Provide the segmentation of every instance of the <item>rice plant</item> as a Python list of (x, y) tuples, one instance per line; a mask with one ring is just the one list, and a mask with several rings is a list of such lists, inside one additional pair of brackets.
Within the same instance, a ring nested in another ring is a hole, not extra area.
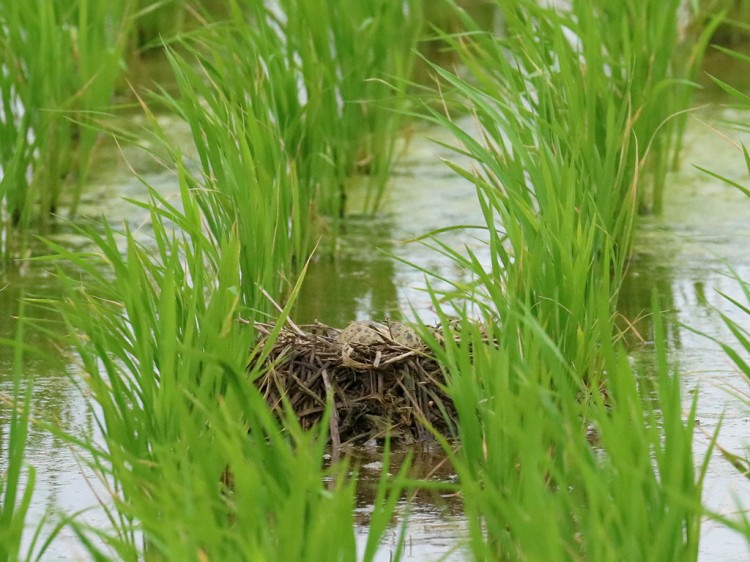
[(244, 304), (270, 314), (273, 310), (270, 300), (262, 294), (267, 291), (273, 298), (280, 301), (311, 252), (315, 233), (311, 231), (311, 215), (314, 204), (313, 194), (300, 181), (298, 170), (286, 151), (279, 122), (271, 101), (259, 87), (260, 81), (248, 83), (240, 81), (243, 77), (231, 76), (239, 67), (239, 49), (234, 61), (226, 51), (223, 58), (217, 51), (216, 66), (226, 65), (222, 83), (204, 82), (203, 76), (186, 61), (174, 53), (170, 53), (181, 94), (181, 100), (171, 100), (171, 104), (190, 125), (200, 165), (200, 171), (181, 162), (183, 155), (177, 151), (172, 156), (181, 168), (182, 183), (191, 190), (201, 207), (207, 230), (218, 245), (233, 229), (240, 242), (240, 265), (242, 269), (240, 295)]
[[(695, 470), (692, 449), (694, 410), (683, 419), (679, 377), (667, 367), (663, 332), (657, 333), (658, 380), (641, 380), (642, 375), (633, 372), (624, 349), (605, 340), (601, 351), (606, 372), (606, 393), (596, 389), (585, 394), (570, 385), (572, 366), (564, 360), (563, 355), (528, 310), (514, 331), (498, 327), (484, 332), (466, 317), (460, 322), (461, 340), (445, 337), (445, 347), (434, 341), (434, 348), (447, 371), (451, 395), (458, 411), (457, 452), (446, 442), (446, 448), (458, 473), (465, 510), (470, 522), (471, 550), (478, 560), (696, 560), (702, 511), (701, 494), (707, 459)], [(643, 389), (657, 387), (658, 395), (644, 402)], [(517, 339), (523, 338), (523, 350), (518, 347)]]
[[(408, 74), (419, 23), (414, 2), (355, 2), (340, 10), (327, 5), (281, 4), (272, 9), (259, 2), (231, 2), (231, 18), (191, 34), (180, 44), (182, 55), (171, 49), (168, 53), (179, 87), (179, 98), (163, 93), (157, 98), (190, 123), (201, 172), (166, 142), (175, 161), (185, 161), (186, 179), (199, 200), (208, 228), (219, 241), (230, 227), (238, 229), (242, 258), (242, 299), (268, 312), (269, 302), (261, 293), (268, 290), (277, 300), (291, 284), (319, 237), (320, 215), (334, 221), (344, 213), (346, 192), (358, 165), (367, 163), (373, 184), (372, 203), (378, 198), (390, 165), (404, 96), (384, 81)], [(325, 17), (319, 26), (308, 26), (313, 12)], [(393, 34), (404, 17), (408, 33)]]
[[(498, 39), (466, 21), (471, 32), (446, 37), (469, 70), (466, 79), (435, 66), (442, 88), (456, 91), (479, 126), (479, 134), (471, 133), (443, 112), (430, 109), (429, 118), (453, 132), (459, 144), (454, 150), (473, 159), (471, 168), (447, 164), (475, 185), (487, 227), (490, 263), (483, 263), (473, 252), (434, 245), (474, 278), (474, 284), (454, 284), (452, 290), (434, 294), (437, 309), (445, 298), (460, 312), (460, 342), (444, 333), (445, 349), (434, 340), (433, 347), (448, 372), (448, 386), (458, 412), (459, 453), (453, 457), (472, 524), (472, 550), (479, 559), (527, 560), (688, 560), (697, 558), (704, 464), (694, 472), (692, 452), (693, 418), (682, 419), (679, 379), (667, 368), (663, 334), (657, 335), (657, 400), (643, 403), (643, 375), (633, 372), (624, 349), (616, 340), (613, 319), (638, 209), (658, 197), (642, 195), (646, 162), (663, 150), (653, 140), (665, 117), (655, 114), (661, 99), (652, 88), (665, 88), (671, 79), (656, 67), (665, 63), (640, 50), (647, 32), (664, 39), (667, 60), (677, 38), (664, 30), (678, 3), (652, 3), (646, 8), (624, 3), (574, 2), (569, 12), (551, 10), (530, 1), (498, 1), (506, 21), (506, 38)], [(649, 23), (639, 17), (650, 9), (658, 12)], [(482, 328), (468, 319), (478, 315)]]
[[(672, 0), (665, 2), (643, 2), (629, 1), (617, 3), (598, 2), (592, 11), (585, 2), (574, 3), (581, 28), (590, 33), (592, 26), (597, 29), (595, 42), (600, 40), (607, 64), (611, 69), (610, 81), (615, 95), (630, 102), (633, 119), (633, 133), (637, 142), (638, 157), (649, 181), (641, 183), (639, 198), (640, 209), (659, 213), (662, 209), (663, 193), (667, 172), (678, 165), (687, 112), (691, 107), (692, 95), (696, 88), (694, 81), (699, 71), (708, 42), (721, 20), (721, 15), (709, 19), (704, 28), (695, 36), (686, 33), (683, 21), (695, 16), (691, 14), (681, 17), (684, 3), (679, 0)], [(584, 34), (583, 43), (588, 42)]]
[[(695, 86), (692, 82), (699, 70), (707, 43), (720, 20), (718, 16), (710, 20), (697, 38), (683, 31), (685, 18), (680, 16), (682, 2), (675, 0), (664, 2), (607, 2), (573, 1), (569, 10), (555, 11), (560, 25), (567, 29), (567, 45), (549, 43), (545, 47), (526, 41), (535, 26), (547, 18), (550, 8), (496, 1), (506, 21), (509, 51), (519, 53), (518, 62), (527, 59), (525, 71), (533, 76), (541, 63), (542, 68), (558, 63), (554, 50), (559, 47), (566, 53), (559, 62), (569, 65), (554, 73), (555, 78), (575, 76), (581, 80), (577, 95), (599, 100), (598, 110), (592, 104), (585, 113), (577, 106), (575, 96), (571, 100), (572, 106), (566, 120), (569, 135), (585, 134), (600, 150), (607, 146), (607, 128), (612, 125), (605, 108), (608, 104), (629, 105), (630, 129), (635, 148), (629, 156), (631, 164), (637, 158), (638, 166), (647, 173), (637, 192), (639, 210), (660, 212), (664, 181), (670, 162), (677, 163), (684, 127), (684, 112), (689, 109)], [(474, 64), (473, 75), (490, 75), (491, 71), (478, 71)], [(478, 39), (486, 49), (488, 42)], [(568, 99), (560, 98), (560, 107)]]
[[(734, 338), (734, 344), (728, 342), (707, 334), (701, 334), (718, 344), (735, 366), (740, 375), (750, 384), (750, 365), (746, 356), (750, 350), (750, 333), (744, 321), (735, 319), (731, 315), (721, 311), (717, 311), (721, 319)], [(728, 274), (735, 279), (741, 292), (741, 298), (736, 298), (724, 293), (720, 293), (744, 319), (750, 317), (750, 281), (742, 276), (738, 271), (730, 268)], [(711, 517), (726, 526), (744, 535), (746, 540), (750, 545), (750, 518), (738, 498), (738, 510), (736, 514), (729, 515), (715, 512), (708, 513)], [(721, 455), (745, 478), (750, 477), (750, 458), (747, 451), (732, 451), (721, 447), (717, 447)], [(738, 108), (744, 112), (750, 109), (750, 96), (727, 83), (713, 78), (717, 85), (734, 99)], [(750, 187), (743, 182), (724, 176), (722, 172), (696, 166), (699, 170), (750, 197)], [(750, 64), (750, 58), (742, 53), (722, 48), (723, 53)], [(746, 170), (750, 175), (750, 150), (743, 144), (741, 148)], [(742, 130), (747, 130), (746, 120), (740, 117), (733, 125)], [(743, 392), (738, 396), (746, 405), (750, 404), (747, 394)]]
[(471, 73), (471, 83), (445, 70), (435, 69), (442, 79), (461, 94), (482, 130), (479, 138), (437, 111), (431, 111), (431, 118), (452, 131), (462, 146), (457, 149), (475, 159), (475, 170), (452, 167), (461, 175), (475, 183), (487, 226), (492, 259), (489, 272), (480, 271), (474, 257), (455, 252), (450, 255), (460, 264), (477, 275), (476, 292), (468, 297), (486, 302), (501, 325), (512, 322), (510, 301), (520, 300), (528, 308), (579, 373), (600, 372), (596, 357), (600, 339), (611, 337), (611, 325), (600, 325), (601, 316), (593, 315), (603, 297), (614, 314), (618, 284), (631, 243), (632, 229), (638, 203), (639, 181), (637, 147), (633, 139), (631, 104), (610, 94), (606, 65), (591, 45), (591, 64), (582, 65), (580, 49), (569, 40), (567, 29), (578, 29), (570, 14), (559, 14), (530, 2), (503, 4), (508, 36), (504, 41), (479, 32), (452, 41)]
[(130, 23), (127, 0), (105, 3), (88, 0), (72, 2), (24, 1), (10, 0), (0, 5), (0, 113), (0, 199), (2, 203), (2, 255), (4, 259), (12, 258), (23, 246), (24, 230), (33, 222), (45, 224), (63, 203), (74, 213), (81, 188), (86, 182), (98, 133), (91, 125), (97, 113), (108, 107), (120, 73), (127, 30)]
[[(321, 198), (318, 209), (327, 216), (342, 215), (351, 177), (356, 174), (369, 178), (369, 188), (364, 210), (370, 212), (378, 207), (394, 155), (394, 148), (407, 98), (395, 85), (410, 77), (416, 45), (421, 29), (421, 0), (382, 0), (349, 2), (344, 6), (318, 0), (304, 3), (282, 0), (278, 5), (278, 14), (266, 12), (257, 18), (270, 27), (273, 21), (278, 22), (282, 39), (281, 52), (302, 91), (288, 89), (286, 99), (293, 102), (294, 92), (303, 100), (298, 125), (302, 126), (290, 140), (289, 145), (302, 165), (309, 161), (311, 177), (324, 178), (331, 174), (314, 171), (328, 167), (333, 173), (336, 184), (333, 189), (320, 186)], [(269, 30), (265, 33), (263, 50), (270, 59), (278, 48), (270, 38)], [(316, 20), (319, 25), (308, 25)]]
[(22, 323), (17, 332), (16, 342), (10, 342), (16, 346), (12, 401), (4, 406), (9, 413), (8, 432), (7, 438), (0, 426), (0, 484), (0, 560), (18, 560), (20, 556), (20, 548), (28, 510), (34, 489), (35, 474), (33, 468), (29, 468), (25, 485), (21, 484), (30, 412), (31, 385), (28, 381), (23, 388), (21, 367), (23, 328)]
[(0, 392), (0, 411), (3, 423), (0, 427), (0, 561), (41, 560), (53, 540), (66, 523), (64, 519), (50, 529), (46, 528), (50, 513), (46, 512), (41, 519), (30, 522), (29, 512), (36, 486), (36, 472), (33, 466), (27, 465), (26, 452), (32, 418), (31, 406), (33, 381), (25, 377), (23, 370), (24, 358), (39, 352), (25, 341), (27, 321), (24, 317), (24, 302), (19, 303), (19, 318), (14, 340), (0, 339), (0, 345), (9, 347), (13, 353), (12, 383), (10, 392)]
[(249, 105), (251, 99), (261, 96), (273, 113), (280, 135), (276, 143), (282, 145), (298, 177), (307, 202), (314, 197), (314, 211), (324, 216), (336, 218), (343, 214), (348, 189), (354, 175), (360, 174), (370, 178), (372, 190), (365, 207), (371, 211), (377, 206), (394, 154), (394, 142), (398, 132), (406, 97), (392, 85), (410, 74), (414, 49), (421, 25), (419, 0), (398, 1), (352, 2), (343, 7), (323, 2), (282, 2), (269, 6), (256, 0), (233, 1), (229, 23), (197, 36), (209, 49), (192, 50), (215, 88), (218, 84), (235, 103)]
[[(106, 224), (102, 232), (88, 231), (97, 251), (80, 255), (50, 243), (58, 258), (74, 263), (85, 280), (60, 273), (68, 287), (66, 300), (54, 303), (62, 310), (69, 340), (80, 355), (102, 440), (87, 436), (67, 436), (87, 452), (96, 471), (112, 486), (114, 505), (108, 509), (114, 530), (94, 530), (76, 526), (89, 552), (101, 559), (134, 559), (145, 554), (151, 559), (188, 560), (222, 559), (351, 560), (357, 558), (353, 520), (355, 478), (349, 476), (346, 465), (325, 465), (326, 435), (300, 431), (293, 413), (279, 422), (253, 384), (261, 359), (274, 338), (257, 344), (253, 321), (259, 314), (242, 300), (241, 250), (236, 229), (231, 229), (217, 242), (205, 228), (200, 206), (183, 182), (181, 222), (173, 223), (177, 211), (152, 203), (153, 247), (144, 247), (127, 231), (118, 234)], [(366, 559), (372, 559), (400, 492), (396, 476), (393, 491), (385, 480), (374, 518), (378, 532), (372, 534)], [(287, 316), (299, 285), (280, 315), (278, 331)], [(99, 543), (90, 539), (98, 533)]]

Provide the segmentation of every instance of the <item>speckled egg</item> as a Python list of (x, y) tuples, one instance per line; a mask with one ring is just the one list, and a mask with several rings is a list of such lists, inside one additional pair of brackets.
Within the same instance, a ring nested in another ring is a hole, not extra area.
[(382, 325), (371, 321), (353, 321), (338, 335), (338, 342), (343, 343), (366, 345), (371, 345), (383, 342), (383, 339), (379, 331), (386, 327)]
[(388, 326), (390, 337), (393, 341), (402, 346), (412, 348), (420, 347), (423, 344), (421, 340), (414, 330), (405, 324), (398, 322), (390, 322)]

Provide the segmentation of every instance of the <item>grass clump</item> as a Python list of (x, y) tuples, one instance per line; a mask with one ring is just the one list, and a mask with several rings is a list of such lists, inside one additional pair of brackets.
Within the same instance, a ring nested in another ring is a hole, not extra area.
[(7, 436), (4, 427), (0, 425), (0, 464), (3, 468), (0, 478), (0, 560), (21, 560), (21, 547), (27, 516), (35, 485), (35, 470), (29, 466), (25, 484), (23, 479), (24, 458), (29, 426), (31, 395), (31, 383), (27, 381), (24, 389), (22, 379), (21, 364), (23, 345), (23, 325), (21, 321), (15, 341), (2, 343), (15, 346), (12, 394), (9, 405), (7, 397), (3, 396), (3, 414), (8, 411)]
[[(346, 211), (345, 202), (353, 175), (368, 177), (368, 194), (362, 210), (372, 213), (380, 202), (394, 156), (394, 147), (408, 99), (395, 85), (411, 77), (416, 46), (422, 27), (422, 0), (358, 0), (342, 6), (319, 0), (301, 3), (293, 0), (281, 0), (277, 14), (266, 10), (257, 18), (266, 27), (262, 49), (268, 60), (275, 59), (279, 48), (290, 72), (285, 83), (290, 79), (298, 86), (287, 90), (288, 109), (295, 107), (295, 93), (298, 105), (289, 117), (298, 128), (287, 142), (297, 160), (309, 166), (309, 178), (319, 182), (332, 176), (335, 185), (330, 189), (318, 184), (320, 194), (319, 211), (328, 216), (340, 216)], [(275, 40), (270, 37), (271, 29), (277, 21), (279, 27)]]
[[(527, 313), (516, 332), (498, 328), (491, 333), (496, 343), (487, 345), (484, 334), (471, 321), (462, 322), (462, 341), (446, 340), (445, 349), (436, 353), (447, 369), (448, 385), (458, 413), (457, 437), (461, 447), (450, 456), (460, 480), (465, 509), (470, 522), (471, 550), (478, 560), (696, 560), (701, 517), (701, 493), (707, 462), (695, 470), (692, 451), (694, 408), (683, 423), (679, 378), (667, 368), (663, 332), (657, 335), (659, 364), (655, 380), (640, 381), (623, 349), (604, 340), (601, 351), (607, 372), (606, 393), (594, 389), (585, 395), (569, 384), (576, 375), (544, 330)], [(644, 389), (656, 386), (658, 394), (644, 400)], [(516, 344), (523, 337), (523, 350)]]
[(706, 47), (721, 19), (721, 15), (710, 18), (704, 28), (693, 37), (687, 31), (687, 22), (696, 15), (686, 12), (681, 0), (643, 3), (635, 0), (620, 2), (573, 2), (573, 9), (578, 23), (577, 32), (584, 46), (584, 56), (588, 64), (594, 58), (586, 45), (601, 45), (602, 57), (595, 62), (606, 72), (596, 79), (610, 82), (610, 92), (622, 101), (631, 104), (632, 127), (639, 163), (644, 172), (638, 195), (639, 210), (660, 213), (662, 209), (663, 195), (667, 173), (678, 165), (686, 118), (696, 86), (695, 80), (700, 69)]
[[(219, 242), (203, 229), (206, 218), (188, 188), (183, 189), (180, 229), (166, 229), (178, 215), (152, 204), (153, 248), (141, 245), (128, 230), (119, 235), (106, 225), (102, 234), (89, 231), (97, 252), (83, 255), (52, 245), (62, 258), (72, 261), (87, 278), (83, 285), (66, 276), (67, 298), (60, 303), (70, 340), (79, 354), (102, 438), (70, 437), (90, 455), (94, 469), (111, 487), (115, 504), (108, 509), (114, 530), (99, 530), (100, 544), (90, 539), (92, 531), (78, 526), (88, 551), (100, 558), (135, 559), (145, 556), (173, 560), (352, 560), (357, 557), (353, 521), (355, 477), (350, 476), (346, 465), (327, 466), (324, 455), (326, 434), (302, 431), (291, 410), (280, 423), (252, 383), (262, 372), (247, 365), (260, 365), (269, 348), (255, 346), (254, 321), (258, 314), (242, 298), (241, 250), (236, 229), (230, 229)], [(373, 517), (378, 529), (368, 540), (377, 546), (399, 495), (399, 485), (390, 493), (385, 481)], [(272, 331), (269, 346), (281, 328), (279, 323)], [(281, 324), (289, 309), (282, 311)]]
[(3, 257), (12, 257), (16, 240), (10, 231), (14, 226), (26, 227), (35, 219), (43, 223), (61, 206), (63, 194), (67, 195), (65, 202), (74, 212), (80, 191), (86, 181), (98, 132), (91, 125), (97, 113), (108, 107), (120, 74), (129, 22), (128, 3), (123, 1), (102, 3), (89, 0), (70, 2), (24, 1), (10, 0), (0, 5), (0, 26), (4, 31), (0, 47), (0, 104), (3, 114), (0, 120), (0, 166), (2, 170), (0, 197), (3, 202)]
[(121, 85), (132, 51), (140, 48), (139, 41), (153, 40), (152, 36), (177, 30), (184, 3), (179, 0), (143, 3), (132, 0), (101, 2), (94, 0), (51, 1), (39, 0), (9, 0), (0, 4), (0, 200), (0, 257), (4, 262), (24, 253), (29, 227), (45, 229), (51, 218), (64, 206), (72, 216), (76, 213), (81, 191), (87, 183), (96, 147), (101, 136), (101, 116), (110, 111), (113, 95)]
[[(477, 282), (469, 296), (493, 312), (499, 325), (514, 324), (516, 301), (534, 316), (585, 383), (588, 374), (602, 371), (597, 359), (600, 340), (613, 337), (612, 323), (593, 313), (605, 305), (614, 316), (620, 284), (632, 243), (633, 228), (648, 182), (642, 173), (649, 160), (668, 156), (653, 140), (664, 118), (649, 116), (650, 107), (663, 106), (661, 92), (649, 81), (660, 75), (640, 49), (642, 30), (625, 17), (637, 17), (635, 7), (616, 16), (603, 3), (575, 2), (567, 13), (525, 2), (497, 1), (506, 24), (506, 36), (500, 39), (482, 30), (464, 15), (469, 33), (447, 38), (471, 75), (468, 80), (436, 67), (439, 78), (462, 97), (480, 129), (479, 135), (435, 110), (430, 119), (452, 131), (461, 145), (459, 151), (475, 160), (473, 169), (452, 168), (476, 185), (489, 233), (491, 271), (482, 271), (476, 257), (446, 250), (464, 268), (476, 273)], [(650, 34), (663, 36), (665, 59), (675, 50), (676, 36), (651, 30)], [(677, 7), (656, 2), (649, 6), (665, 20)], [(672, 80), (665, 77), (658, 82), (664, 89)], [(610, 44), (616, 30), (621, 44)]]
[[(190, 124), (199, 164), (198, 168), (164, 141), (185, 174), (185, 179), (200, 204), (208, 230), (218, 242), (230, 228), (235, 229), (240, 242), (243, 303), (269, 313), (270, 302), (262, 293), (266, 291), (279, 301), (308, 257), (326, 221), (342, 217), (351, 178), (366, 161), (372, 187), (369, 207), (375, 206), (392, 160), (404, 96), (384, 81), (409, 73), (419, 24), (415, 2), (353, 2), (341, 10), (332, 6), (284, 3), (272, 9), (257, 1), (234, 2), (229, 19), (193, 33), (181, 43), (181, 55), (172, 49), (168, 54), (179, 86), (179, 97), (162, 94), (160, 98)], [(308, 26), (314, 12), (321, 25)]]
[[(573, 1), (569, 10), (557, 10), (527, 2), (515, 3), (495, 0), (505, 20), (507, 40), (498, 43), (464, 15), (467, 26), (475, 31), (460, 41), (459, 53), (475, 78), (486, 85), (502, 74), (509, 78), (509, 73), (496, 62), (491, 68), (481, 69), (483, 52), (497, 62), (504, 48), (516, 67), (510, 88), (528, 91), (526, 113), (541, 109), (536, 118), (548, 128), (559, 127), (555, 134), (567, 144), (579, 143), (601, 153), (611, 151), (613, 135), (626, 134), (623, 139), (613, 139), (627, 149), (621, 156), (625, 175), (642, 177), (636, 196), (640, 211), (660, 211), (665, 178), (671, 161), (677, 163), (684, 127), (684, 112), (689, 109), (695, 86), (692, 81), (699, 70), (707, 42), (720, 19), (715, 17), (697, 38), (689, 37), (682, 31), (679, 0), (643, 3), (629, 0), (615, 3), (607, 2)], [(627, 128), (621, 127), (623, 115), (611, 111), (615, 108), (628, 114)], [(617, 189), (630, 184), (626, 176)], [(544, 100), (548, 96), (560, 96), (555, 100)]]
[(570, 39), (566, 30), (578, 30), (572, 16), (536, 6), (535, 2), (502, 3), (508, 30), (504, 41), (480, 31), (453, 42), (471, 73), (472, 83), (438, 68), (439, 76), (462, 95), (480, 130), (479, 135), (437, 112), (430, 114), (435, 121), (452, 131), (462, 146), (458, 150), (474, 159), (474, 169), (465, 169), (449, 163), (455, 171), (475, 184), (488, 229), (491, 260), (489, 272), (483, 269), (475, 256), (453, 251), (450, 256), (478, 279), (467, 296), (478, 303), (503, 326), (517, 325), (518, 304), (531, 313), (581, 377), (572, 384), (585, 382), (589, 374), (602, 371), (597, 358), (600, 340), (612, 338), (611, 323), (601, 324), (602, 316), (592, 313), (604, 306), (614, 314), (618, 287), (630, 246), (637, 207), (639, 183), (637, 149), (633, 140), (631, 103), (611, 96), (603, 60), (583, 65), (579, 48)]
[[(459, 251), (437, 246), (474, 280), (435, 295), (435, 305), (463, 298), (461, 342), (445, 337), (445, 349), (433, 342), (438, 359), (446, 366), (449, 391), (458, 412), (459, 453), (454, 455), (472, 531), (472, 549), (479, 559), (520, 560), (688, 560), (697, 558), (704, 465), (696, 473), (692, 456), (693, 422), (682, 420), (679, 381), (666, 364), (663, 334), (658, 335), (656, 382), (634, 371), (617, 337), (614, 323), (619, 289), (632, 242), (633, 229), (639, 209), (657, 204), (658, 188), (646, 197), (644, 170), (663, 175), (664, 168), (653, 160), (671, 156), (669, 145), (654, 141), (668, 113), (661, 115), (662, 91), (671, 84), (671, 57), (678, 38), (665, 29), (678, 4), (655, 2), (636, 8), (635, 3), (573, 2), (570, 12), (555, 11), (531, 1), (497, 1), (506, 22), (506, 37), (499, 39), (466, 22), (470, 32), (446, 37), (470, 72), (467, 79), (435, 67), (443, 84), (461, 97), (479, 129), (478, 133), (434, 110), (431, 119), (452, 131), (461, 145), (454, 150), (473, 159), (470, 168), (448, 163), (456, 172), (475, 184), (487, 227), (489, 263), (470, 250)], [(645, 35), (666, 43), (644, 54)], [(653, 383), (658, 395), (644, 402), (643, 394)], [(468, 317), (479, 315), (481, 331)], [(653, 51), (665, 54), (655, 63)], [(650, 22), (640, 16), (653, 11)]]
[[(394, 143), (399, 129), (406, 96), (390, 84), (410, 75), (416, 42), (421, 25), (418, 0), (398, 1), (352, 2), (343, 7), (320, 3), (281, 2), (273, 8), (252, 0), (232, 1), (230, 18), (226, 23), (198, 34), (188, 45), (210, 83), (239, 111), (268, 112), (272, 117), (276, 142), (289, 158), (285, 172), (292, 168), (298, 177), (302, 212), (337, 218), (345, 213), (345, 201), (353, 175), (360, 174), (369, 178), (370, 188), (365, 210), (373, 210), (377, 205), (394, 156)], [(177, 73), (182, 73), (193, 62), (182, 60)], [(264, 108), (259, 111), (249, 107), (261, 99)], [(200, 136), (194, 131), (197, 143), (202, 144)], [(197, 87), (197, 80), (191, 80), (192, 87)]]

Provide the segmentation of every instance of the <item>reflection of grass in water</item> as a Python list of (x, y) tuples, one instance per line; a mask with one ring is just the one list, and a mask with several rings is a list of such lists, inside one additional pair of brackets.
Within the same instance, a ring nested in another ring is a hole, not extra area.
[(398, 289), (396, 285), (394, 260), (387, 254), (392, 251), (392, 225), (389, 219), (370, 217), (358, 217), (344, 219), (341, 224), (341, 235), (337, 242), (335, 256), (323, 256), (310, 266), (305, 278), (298, 301), (295, 306), (294, 318), (299, 322), (306, 323), (318, 320), (333, 326), (343, 327), (353, 320), (364, 316), (373, 319), (400, 319), (401, 311)]
[[(33, 381), (23, 373), (24, 357), (39, 352), (25, 342), (26, 321), (24, 317), (24, 308), (22, 304), (14, 340), (0, 339), (0, 345), (7, 346), (13, 351), (12, 395), (0, 395), (0, 405), (8, 410), (7, 420), (3, 414), (3, 425), (0, 425), (0, 465), (2, 469), (0, 476), (0, 559), (4, 560), (41, 559), (50, 543), (59, 532), (61, 527), (57, 525), (46, 537), (42, 533), (48, 519), (48, 511), (39, 521), (33, 521), (33, 529), (27, 529), (27, 519), (35, 488), (36, 472), (33, 466), (26, 466), (24, 459), (28, 441), (28, 435), (31, 419)], [(33, 531), (33, 535), (26, 545), (26, 552), (21, 551), (26, 536), (29, 531)]]
[[(747, 355), (750, 350), (750, 332), (742, 323), (724, 312), (717, 310), (718, 314), (735, 339), (739, 347), (735, 347), (708, 334), (702, 334), (718, 344), (737, 368), (739, 373), (746, 381), (750, 381), (750, 364), (748, 364)], [(712, 518), (744, 535), (746, 540), (750, 545), (750, 518), (747, 514), (746, 507), (740, 505), (737, 516), (731, 516), (714, 512), (708, 513)], [(730, 267), (730, 274), (737, 282), (742, 293), (742, 300), (734, 298), (727, 294), (720, 294), (735, 307), (737, 312), (750, 318), (750, 282)], [(729, 450), (717, 445), (721, 455), (745, 478), (750, 478), (750, 457), (745, 450), (741, 453)], [(721, 171), (707, 169), (698, 167), (701, 171), (750, 197), (750, 187), (723, 175)], [(745, 111), (750, 109), (750, 97), (736, 89), (732, 85), (714, 78), (717, 84), (735, 99)], [(746, 63), (750, 63), (750, 57), (740, 53), (722, 49), (727, 54)], [(742, 144), (742, 150), (746, 169), (750, 174), (750, 151)], [(750, 403), (750, 399), (746, 393), (739, 396), (746, 404)], [(737, 125), (745, 127), (745, 121), (739, 121)]]

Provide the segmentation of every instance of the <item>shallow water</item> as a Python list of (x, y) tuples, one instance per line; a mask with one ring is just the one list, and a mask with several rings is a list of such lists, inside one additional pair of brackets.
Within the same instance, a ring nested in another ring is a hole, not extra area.
[[(739, 311), (719, 293), (744, 302), (740, 287), (727, 273), (731, 267), (744, 279), (750, 278), (750, 199), (736, 190), (695, 170), (690, 164), (717, 171), (740, 183), (749, 184), (740, 151), (728, 142), (717, 137), (710, 121), (739, 118), (731, 109), (725, 109), (696, 117), (691, 122), (681, 171), (672, 176), (666, 198), (664, 216), (642, 221), (638, 234), (634, 259), (624, 289), (621, 310), (631, 318), (648, 311), (651, 292), (655, 286), (662, 298), (662, 305), (670, 311), (669, 334), (671, 356), (683, 380), (685, 411), (689, 409), (693, 394), (698, 398), (697, 416), (701, 431), (710, 434), (721, 424), (719, 442), (725, 449), (744, 455), (750, 441), (750, 409), (746, 400), (750, 397), (750, 387), (717, 344), (687, 328), (710, 335), (735, 347), (733, 337), (718, 315), (720, 311), (749, 329), (750, 319)], [(731, 465), (715, 453), (709, 466), (704, 495), (706, 505), (720, 513), (729, 514), (750, 505), (750, 481), (741, 477)], [(712, 523), (704, 524), (700, 560), (750, 560), (745, 538)], [(696, 444), (696, 463), (700, 462), (708, 444), (707, 437), (698, 437)], [(648, 340), (650, 329), (647, 322), (639, 322), (638, 329)], [(748, 134), (731, 134), (745, 143), (750, 142)], [(640, 353), (648, 353), (648, 344), (643, 344)]]
[[(750, 389), (718, 347), (682, 325), (732, 342), (715, 309), (722, 310), (750, 329), (750, 320), (737, 312), (717, 291), (741, 298), (737, 284), (725, 275), (729, 265), (750, 280), (750, 203), (744, 195), (693, 169), (691, 163), (713, 169), (740, 181), (748, 180), (740, 152), (711, 129), (720, 119), (739, 117), (728, 109), (705, 109), (690, 121), (682, 169), (671, 177), (662, 217), (646, 217), (641, 221), (631, 267), (622, 293), (621, 313), (632, 322), (650, 308), (651, 291), (656, 286), (669, 313), (669, 341), (673, 359), (683, 378), (687, 411), (693, 393), (697, 393), (699, 426), (710, 434), (722, 420), (721, 445), (741, 454), (748, 445), (750, 410), (742, 399)], [(407, 262), (454, 279), (458, 273), (450, 262), (422, 244), (403, 241), (452, 224), (478, 224), (482, 222), (473, 187), (455, 176), (438, 159), (442, 157), (458, 158), (430, 141), (430, 136), (447, 140), (444, 133), (431, 129), (415, 133), (398, 167), (382, 214), (375, 217), (353, 217), (345, 222), (337, 259), (321, 259), (311, 267), (295, 314), (298, 322), (318, 320), (340, 327), (356, 318), (419, 317), (429, 322), (436, 319), (429, 297), (422, 290), (425, 275)], [(101, 485), (59, 440), (42, 431), (33, 430), (30, 439), (27, 460), (37, 468), (37, 486), (29, 522), (33, 525), (50, 506), (68, 513), (94, 505)], [(404, 546), (406, 560), (463, 559), (467, 525), (455, 499), (420, 496), (412, 504), (400, 506), (402, 517), (410, 517)], [(76, 371), (73, 355), (61, 349), (58, 362), (30, 359), (24, 365), (25, 375), (35, 378), (34, 408), (42, 416), (59, 421), (64, 427), (94, 432), (93, 419), (79, 390), (72, 386), (69, 374)], [(145, 197), (145, 189), (131, 176), (120, 153), (113, 148), (106, 163), (113, 172), (95, 175), (94, 185), (84, 198), (82, 212), (94, 217), (106, 209), (110, 222), (142, 225), (142, 214), (129, 205), (113, 203), (112, 196)], [(705, 496), (708, 505), (725, 514), (737, 511), (736, 501), (750, 507), (750, 484), (716, 454), (709, 467)], [(38, 266), (28, 266), (20, 273), (5, 274), (0, 285), (0, 311), (5, 319), (14, 315), (22, 287), (36, 294), (57, 293), (55, 279)], [(704, 525), (700, 559), (704, 561), (750, 560), (744, 537), (712, 524)], [(368, 473), (377, 476), (379, 452), (361, 451), (364, 483), (358, 507), (358, 540), (364, 541), (369, 505), (367, 487)], [(127, 151), (127, 160), (165, 193), (175, 190), (172, 175)], [(638, 331), (627, 335), (633, 354), (647, 363), (651, 353), (648, 317), (634, 323)], [(442, 234), (442, 240), (456, 248), (468, 246), (481, 256), (487, 254), (478, 231), (466, 230)], [(77, 560), (85, 557), (70, 532), (55, 543), (45, 560)], [(0, 347), (0, 390), (10, 389), (10, 353)], [(63, 227), (51, 235), (62, 243), (76, 247), (84, 241)], [(400, 537), (394, 527), (383, 546), (379, 559), (388, 560)], [(440, 454), (425, 453), (418, 464), (426, 474), (442, 460)], [(102, 509), (93, 509), (84, 517), (94, 525), (107, 524)], [(48, 339), (33, 330), (28, 336), (36, 347), (49, 350)], [(701, 437), (696, 442), (696, 463), (700, 463), (707, 441)], [(13, 326), (8, 321), (0, 326), (0, 337), (12, 337)], [(48, 312), (33, 310), (44, 323), (55, 320)], [(450, 480), (454, 477), (444, 469), (434, 477)], [(169, 123), (177, 138), (185, 133)], [(750, 142), (750, 134), (732, 135)]]

